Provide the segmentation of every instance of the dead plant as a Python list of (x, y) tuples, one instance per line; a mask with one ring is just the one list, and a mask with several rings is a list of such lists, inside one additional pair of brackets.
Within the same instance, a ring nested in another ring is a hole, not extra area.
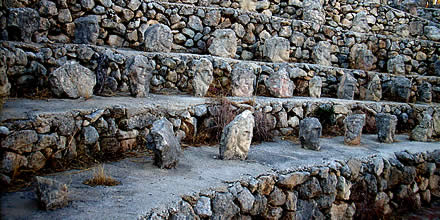
[(84, 184), (92, 186), (92, 187), (100, 185), (111, 186), (115, 186), (120, 184), (120, 182), (111, 177), (106, 174), (105, 173), (104, 166), (102, 165), (100, 165), (94, 169), (94, 173), (92, 178), (87, 180), (83, 182)]
[(272, 141), (274, 137), (273, 133), (271, 132), (272, 128), (271, 122), (269, 117), (261, 110), (254, 112), (255, 125), (254, 129), (253, 142)]

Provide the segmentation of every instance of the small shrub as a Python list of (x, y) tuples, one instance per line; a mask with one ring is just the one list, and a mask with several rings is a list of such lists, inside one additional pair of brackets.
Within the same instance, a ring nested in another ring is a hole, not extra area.
[(212, 128), (215, 135), (215, 138), (217, 142), (219, 142), (222, 134), (223, 128), (227, 125), (236, 117), (237, 113), (234, 108), (232, 102), (225, 98), (220, 99), (220, 105), (217, 106), (216, 111), (214, 117), (213, 115), (214, 119), (215, 126)]
[(254, 114), (255, 124), (253, 135), (253, 141), (256, 142), (268, 141), (272, 141), (274, 136), (272, 132), (271, 133), (272, 128), (270, 118), (267, 117), (267, 114), (263, 113), (260, 109), (260, 111), (256, 111)]
[(110, 176), (107, 176), (105, 173), (104, 167), (103, 165), (99, 165), (98, 167), (94, 169), (94, 173), (92, 178), (85, 181), (83, 183), (87, 185), (94, 186), (102, 185), (109, 186), (115, 186), (120, 184), (120, 182), (114, 179)]
[(320, 107), (316, 110), (315, 114), (323, 126), (330, 126), (335, 124), (336, 122), (335, 114), (333, 106), (329, 104), (323, 104), (319, 106)]

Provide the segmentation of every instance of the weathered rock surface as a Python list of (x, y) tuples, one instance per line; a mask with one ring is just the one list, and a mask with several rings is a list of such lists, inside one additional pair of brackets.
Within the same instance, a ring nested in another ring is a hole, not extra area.
[(230, 29), (219, 29), (213, 32), (213, 39), (211, 44), (208, 49), (208, 50), (211, 55), (229, 58), (235, 58), (236, 53), (237, 49), (237, 38), (234, 31)]
[(159, 167), (168, 169), (176, 167), (179, 161), (179, 157), (181, 156), (182, 150), (179, 142), (175, 136), (173, 130), (173, 126), (171, 122), (169, 122), (166, 118), (162, 118), (162, 119), (155, 121), (151, 130), (151, 135), (153, 139), (154, 149), (153, 147), (154, 155), (154, 163)]
[(155, 65), (154, 61), (151, 61), (147, 58), (139, 55), (132, 57), (127, 61), (127, 68), (124, 73), (129, 77), (130, 83), (130, 91), (132, 96), (139, 97), (145, 97), (148, 95), (150, 88), (150, 81), (152, 77), (152, 72), (154, 69)]
[(339, 85), (337, 93), (337, 97), (341, 99), (345, 99), (352, 100), (354, 99), (354, 95), (357, 88), (357, 80), (349, 73), (345, 73), (340, 82)]
[(263, 56), (272, 62), (288, 62), (289, 60), (290, 46), (289, 40), (285, 38), (279, 37), (271, 37), (273, 38), (266, 39), (264, 43), (263, 52)]
[(388, 60), (387, 65), (387, 69), (389, 73), (396, 74), (405, 74), (405, 68), (404, 57), (401, 55), (397, 55), (397, 56), (393, 58)]
[(392, 95), (396, 101), (408, 102), (411, 92), (411, 82), (408, 78), (404, 77), (396, 77), (392, 79), (393, 84), (391, 90)]
[(356, 69), (366, 70), (367, 71), (375, 69), (376, 67), (377, 58), (373, 55), (372, 51), (368, 49), (367, 45), (363, 44), (356, 44), (351, 48), (350, 53), (350, 64), (351, 68)]
[(418, 93), (418, 100), (422, 102), (429, 103), (433, 102), (432, 101), (432, 85), (428, 82), (424, 81), (419, 87), (417, 91)]
[(254, 90), (254, 86), (256, 82), (256, 78), (255, 71), (256, 73), (256, 68), (254, 65), (242, 62), (235, 65), (232, 71), (232, 75), (231, 79), (232, 83), (231, 85), (232, 91), (232, 96), (248, 97), (253, 95)]
[(224, 128), (221, 137), (219, 150), (220, 158), (225, 159), (238, 159), (242, 160), (246, 159), (248, 154), (253, 135), (254, 121), (254, 117), (251, 111), (247, 110), (240, 114)]
[(380, 101), (382, 98), (382, 86), (380, 78), (378, 75), (375, 75), (371, 81), (369, 83), (366, 92), (365, 100)]
[(425, 142), (432, 137), (433, 131), (433, 119), (429, 114), (425, 114), (423, 117), (422, 121), (412, 130), (410, 137), (411, 140), (420, 141), (425, 141)]
[(208, 89), (214, 78), (213, 73), (213, 68), (212, 64), (208, 59), (204, 58), (201, 59), (193, 62), (193, 65), (192, 70), (194, 73), (193, 85), (194, 93), (195, 96), (201, 96), (203, 97), (207, 93)]
[(9, 8), (9, 15), (7, 21), (7, 28), (11, 31), (9, 32), (17, 33), (17, 35), (9, 36), (9, 40), (17, 40), (27, 42), (31, 42), (34, 34), (40, 27), (40, 18), (39, 14), (36, 10), (29, 8)]
[(96, 84), (96, 77), (94, 73), (89, 69), (75, 62), (68, 62), (60, 67), (53, 71), (49, 77), (49, 80), (51, 87), (52, 92), (57, 96), (60, 97), (77, 98), (81, 97), (90, 98), (93, 94), (93, 89)]
[(154, 24), (146, 29), (144, 35), (144, 42), (145, 50), (149, 52), (170, 52), (173, 44), (173, 33), (172, 35), (171, 30), (168, 26), (161, 24)]
[(353, 23), (353, 25), (351, 29), (351, 31), (357, 32), (366, 33), (370, 31), (370, 29), (367, 18), (367, 12), (363, 11), (359, 11), (355, 16), (352, 23)]
[(314, 150), (320, 150), (320, 141), (319, 139), (322, 133), (322, 128), (321, 124), (317, 118), (304, 118), (300, 123), (299, 137), (301, 144), (302, 147), (307, 149)]
[(331, 60), (331, 45), (329, 42), (325, 41), (320, 41), (313, 49), (312, 57), (315, 63), (318, 64), (326, 66), (330, 66), (332, 65)]
[(320, 98), (321, 94), (322, 84), (322, 80), (320, 76), (314, 76), (309, 82), (309, 96), (311, 97)]
[(376, 115), (376, 125), (378, 133), (378, 139), (380, 142), (389, 143), (393, 143), (394, 141), (395, 132), (397, 123), (397, 116), (386, 113), (380, 113)]
[(53, 210), (64, 207), (68, 204), (68, 189), (66, 185), (54, 180), (42, 177), (35, 177), (36, 185), (36, 192), (39, 203), (40, 208), (47, 210)]
[(98, 40), (99, 32), (98, 17), (93, 15), (89, 16), (88, 16), (77, 18), (74, 23), (75, 23), (75, 37), (74, 42), (78, 44), (96, 44), (97, 38)]
[[(302, 2), (303, 12), (303, 20), (308, 21), (315, 22), (320, 24), (324, 24), (326, 20), (325, 17), (325, 13), (322, 6), (321, 1), (317, 0), (306, 0)], [(294, 4), (292, 0), (290, 3), (289, 1), (289, 5)]]
[(270, 75), (268, 79), (265, 82), (266, 85), (271, 95), (275, 97), (283, 98), (292, 97), (294, 92), (295, 86), (293, 82), (290, 78), (288, 73), (285, 68), (281, 68), (280, 70)]
[(345, 130), (344, 143), (348, 145), (359, 145), (361, 141), (362, 131), (363, 127), (365, 124), (365, 118), (366, 118), (365, 114), (355, 114), (349, 116), (344, 120)]
[(240, 208), (233, 202), (234, 198), (232, 194), (227, 192), (225, 193), (216, 193), (215, 197), (212, 202), (213, 216), (214, 219), (219, 219), (224, 218), (228, 219), (232, 217), (240, 212)]
[(435, 41), (439, 41), (440, 39), (440, 29), (438, 27), (434, 26), (425, 26), (424, 31), (425, 35), (431, 40)]
[(11, 85), (9, 82), (7, 74), (7, 68), (6, 57), (2, 57), (1, 59), (0, 57), (0, 109), (2, 104), (3, 106), (3, 99), (9, 95), (10, 93)]

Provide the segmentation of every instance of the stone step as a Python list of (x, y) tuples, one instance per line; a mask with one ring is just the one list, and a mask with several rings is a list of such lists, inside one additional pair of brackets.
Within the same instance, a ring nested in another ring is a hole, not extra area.
[(343, 134), (343, 122), (345, 117), (354, 113), (365, 113), (366, 117), (365, 133), (375, 133), (375, 114), (380, 113), (390, 113), (397, 117), (397, 133), (408, 132), (422, 121), (426, 114), (433, 117), (433, 136), (440, 136), (440, 108), (439, 104), (430, 105), (384, 102), (359, 101), (324, 98), (311, 98), (299, 97), (282, 99), (278, 98), (258, 97), (246, 98), (234, 97), (228, 98), (229, 102), (217, 99), (186, 96), (150, 95), (146, 98), (118, 97), (104, 97), (94, 96), (88, 99), (50, 99), (46, 100), (8, 99), (0, 113), (0, 127), (2, 140), (0, 144), (2, 161), (0, 169), (1, 180), (8, 180), (12, 175), (31, 170), (36, 171), (46, 168), (69, 168), (72, 161), (80, 161), (86, 158), (100, 161), (109, 156), (122, 155), (126, 152), (136, 149), (143, 149), (151, 143), (150, 131), (153, 123), (161, 117), (167, 118), (173, 125), (176, 136), (185, 143), (198, 144), (196, 140), (211, 140), (216, 139), (211, 131), (216, 125), (215, 120), (226, 116), (218, 116), (222, 109), (229, 109), (228, 112), (239, 112), (247, 108), (264, 115), (260, 118), (256, 116), (255, 126), (266, 129), (267, 132), (276, 136), (296, 136), (300, 120), (306, 117), (318, 117), (321, 121), (325, 134), (330, 135)]
[[(99, 78), (94, 93), (107, 96), (117, 96), (121, 93), (130, 93), (134, 96), (141, 96), (148, 93), (148, 88), (152, 93), (170, 94), (191, 94), (199, 96), (245, 96), (260, 95), (280, 97), (298, 96), (327, 97), (363, 100), (374, 100), (378, 101), (382, 99), (403, 102), (440, 102), (440, 76), (400, 75), (339, 68), (313, 64), (297, 63), (275, 63), (237, 60), (212, 56), (180, 53), (161, 53), (134, 51), (127, 49), (115, 49), (98, 46), (71, 44), (33, 44), (10, 42), (3, 42), (0, 54), (8, 59), (0, 63), (12, 86), (11, 97), (28, 97), (33, 98), (66, 97), (70, 92), (61, 93), (57, 92), (62, 84), (57, 82), (50, 82), (54, 71), (61, 66), (72, 61), (77, 62), (91, 70)], [(131, 78), (138, 68), (132, 62), (136, 57), (146, 59), (146, 65), (151, 67), (146, 72), (147, 76), (144, 80)], [(356, 82), (352, 81), (342, 84), (342, 80), (346, 74), (353, 76)], [(135, 87), (143, 87), (145, 91), (136, 91)], [(89, 85), (89, 93), (92, 94), (93, 85)], [(283, 87), (281, 91), (276, 90), (277, 86)], [(341, 87), (339, 96), (337, 90)], [(346, 89), (347, 95), (342, 94)], [(208, 77), (201, 80), (201, 76)], [(294, 83), (293, 88), (288, 86)]]
[[(116, 11), (123, 10), (119, 13), (109, 9), (110, 16), (97, 14), (92, 11), (74, 14), (67, 24), (57, 22), (58, 18), (42, 18), (40, 22), (46, 24), (41, 32), (31, 28), (23, 28), (19, 33), (11, 35), (11, 40), (18, 40), (39, 42), (50, 41), (66, 43), (74, 42), (79, 43), (106, 45), (117, 47), (129, 47), (139, 50), (162, 52), (170, 51), (203, 54), (209, 54), (246, 60), (313, 63), (346, 68), (374, 70), (379, 72), (416, 73), (432, 75), (439, 74), (436, 67), (440, 65), (438, 60), (440, 44), (439, 42), (365, 33), (354, 32), (323, 25), (313, 22), (307, 22), (276, 17), (234, 9), (199, 7), (181, 4), (149, 2), (137, 7), (135, 17), (119, 18), (124, 13), (132, 14), (120, 7), (115, 7)], [(22, 26), (32, 21), (24, 19), (15, 21), (12, 12), (10, 22), (6, 22), (9, 26), (4, 28), (6, 37), (8, 31), (17, 32), (17, 27)], [(30, 9), (13, 9), (19, 18), (38, 16), (37, 12)], [(156, 23), (160, 23), (166, 26), (150, 26)], [(8, 13), (3, 13), (3, 20), (5, 20)], [(35, 31), (39, 32), (33, 37)]]

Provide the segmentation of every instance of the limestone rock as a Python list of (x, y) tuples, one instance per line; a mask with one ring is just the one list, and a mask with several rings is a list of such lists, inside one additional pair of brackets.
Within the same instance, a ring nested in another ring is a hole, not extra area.
[(337, 97), (341, 99), (345, 99), (352, 100), (354, 99), (354, 95), (357, 88), (356, 83), (357, 85), (357, 80), (349, 73), (345, 73), (340, 82), (339, 85), (337, 93)]
[(194, 210), (196, 213), (198, 215), (203, 218), (207, 218), (211, 216), (212, 216), (211, 204), (211, 200), (209, 197), (201, 196), (197, 202), (195, 206)]
[(256, 67), (255, 65), (242, 62), (240, 62), (233, 67), (231, 79), (232, 83), (231, 82), (232, 94), (233, 96), (248, 97), (253, 95), (254, 89), (254, 85), (256, 81)]
[(428, 82), (424, 81), (418, 88), (417, 93), (418, 91), (418, 100), (422, 102), (429, 103), (431, 103), (432, 99), (432, 85)]
[(272, 37), (270, 38), (265, 40), (263, 50), (263, 56), (272, 62), (288, 62), (289, 60), (290, 47), (290, 43), (288, 39), (280, 37)]
[(45, 0), (43, 0), (39, 2), (40, 7), (39, 11), (41, 15), (48, 15), (53, 16), (58, 14), (58, 11), (55, 3), (51, 1)]
[(436, 76), (440, 76), (440, 59), (437, 59), (434, 63), (434, 73)]
[(405, 74), (405, 68), (404, 57), (401, 55), (397, 55), (397, 56), (393, 58), (388, 60), (387, 65), (387, 69), (389, 73), (396, 74)]
[(330, 66), (332, 65), (331, 60), (331, 45), (329, 42), (325, 41), (320, 41), (313, 49), (312, 57), (315, 63), (318, 64), (326, 66)]
[(294, 83), (290, 79), (289, 75), (285, 68), (281, 68), (280, 70), (276, 72), (271, 74), (267, 80), (265, 82), (267, 88), (272, 96), (282, 98), (292, 97), (295, 87)]
[(379, 101), (382, 99), (382, 88), (381, 81), (380, 77), (376, 74), (373, 78), (369, 83), (366, 92), (366, 96), (365, 98), (366, 100)]
[(229, 58), (234, 58), (236, 54), (237, 48), (237, 38), (234, 31), (230, 29), (218, 29), (214, 31), (213, 35), (213, 39), (211, 44), (208, 49), (208, 50), (211, 55)]
[(357, 32), (366, 33), (370, 31), (370, 26), (368, 25), (367, 12), (365, 11), (359, 11), (355, 16), (352, 23), (353, 23), (353, 25), (351, 29), (351, 31)]
[(247, 110), (235, 117), (223, 130), (220, 143), (219, 152), (221, 159), (239, 159), (243, 160), (247, 158), (248, 153), (252, 139), (253, 134), (254, 122), (254, 118), (251, 111)]
[(378, 133), (378, 139), (380, 142), (389, 143), (393, 143), (394, 141), (395, 132), (397, 123), (397, 116), (386, 113), (380, 113), (376, 115), (376, 125)]
[(173, 131), (173, 127), (172, 123), (167, 120), (166, 118), (162, 118), (162, 119), (155, 121), (151, 130), (151, 135), (153, 139), (154, 145), (153, 152), (154, 150), (154, 163), (159, 167), (168, 169), (176, 167), (178, 162), (179, 162), (179, 158), (182, 153), (180, 144), (175, 136)]
[(424, 114), (422, 121), (412, 130), (410, 137), (411, 140), (420, 141), (428, 141), (428, 139), (430, 139), (433, 133), (433, 122), (432, 117), (428, 114)]
[(146, 29), (144, 33), (144, 42), (145, 50), (148, 52), (166, 52), (164, 53), (170, 52), (172, 47), (173, 41), (173, 33), (172, 35), (171, 30), (168, 26), (161, 24), (154, 24)]
[(411, 82), (408, 78), (404, 77), (394, 77), (392, 81), (393, 83), (391, 89), (391, 93), (392, 95), (396, 101), (408, 102), (411, 92)]
[(150, 61), (148, 58), (141, 55), (137, 55), (130, 58), (126, 61), (126, 66), (125, 75), (129, 76), (130, 84), (130, 91), (132, 96), (139, 97), (145, 97), (148, 95), (150, 87), (150, 81), (152, 77), (152, 72), (155, 67), (154, 61)]
[(435, 41), (439, 41), (440, 39), (440, 29), (438, 27), (434, 26), (425, 26), (424, 30), (424, 34), (431, 40)]
[(349, 60), (350, 58), (350, 64), (351, 68), (355, 69), (359, 69), (368, 71), (372, 70), (376, 68), (375, 63), (377, 62), (377, 58), (373, 55), (372, 51), (368, 49), (367, 45), (363, 44), (356, 44), (351, 48), (350, 53)]
[(321, 124), (317, 118), (304, 118), (300, 123), (299, 137), (301, 144), (302, 147), (307, 149), (320, 151), (320, 141), (319, 139), (322, 133), (322, 128)]
[(194, 93), (195, 96), (205, 96), (209, 88), (209, 87), (213, 80), (213, 68), (212, 64), (208, 59), (204, 58), (200, 59), (193, 62), (192, 70), (194, 73), (193, 85)]
[(212, 203), (213, 213), (213, 219), (224, 219), (222, 218), (228, 219), (232, 218), (232, 217), (240, 212), (240, 208), (235, 204), (234, 203), (234, 198), (232, 194), (230, 193), (216, 193), (215, 198), (214, 198)]
[(49, 79), (52, 91), (56, 96), (61, 97), (77, 98), (81, 97), (90, 98), (93, 94), (93, 89), (96, 84), (96, 77), (94, 73), (89, 69), (83, 66), (78, 63), (72, 61), (65, 64), (55, 70), (50, 74)]
[[(15, 40), (27, 42), (31, 42), (33, 34), (39, 29), (40, 25), (40, 18), (39, 13), (35, 10), (31, 8), (9, 8), (9, 14), (7, 22), (7, 28), (10, 33), (9, 40)], [(13, 36), (12, 32), (17, 34)]]
[(321, 94), (322, 82), (322, 80), (320, 76), (314, 76), (309, 82), (309, 96), (311, 97), (320, 98)]
[(324, 24), (326, 20), (325, 18), (325, 14), (323, 10), (323, 7), (320, 0), (306, 0), (302, 2), (303, 12), (303, 20), (308, 21), (315, 22), (319, 24)]
[(53, 210), (64, 207), (68, 204), (68, 189), (66, 185), (54, 180), (42, 177), (35, 177), (36, 185), (36, 192), (40, 207), (45, 210)]
[(97, 130), (92, 126), (82, 127), (82, 135), (84, 143), (85, 144), (89, 145), (91, 144), (95, 144), (99, 139), (99, 135)]
[(74, 42), (78, 44), (96, 44), (99, 34), (99, 32), (98, 17), (94, 15), (93, 15), (82, 17), (75, 19), (74, 24), (75, 22), (75, 37)]
[(365, 114), (355, 114), (347, 117), (344, 121), (345, 131), (344, 143), (350, 145), (359, 145), (361, 141), (362, 130), (364, 125), (365, 125), (365, 118), (366, 118)]

